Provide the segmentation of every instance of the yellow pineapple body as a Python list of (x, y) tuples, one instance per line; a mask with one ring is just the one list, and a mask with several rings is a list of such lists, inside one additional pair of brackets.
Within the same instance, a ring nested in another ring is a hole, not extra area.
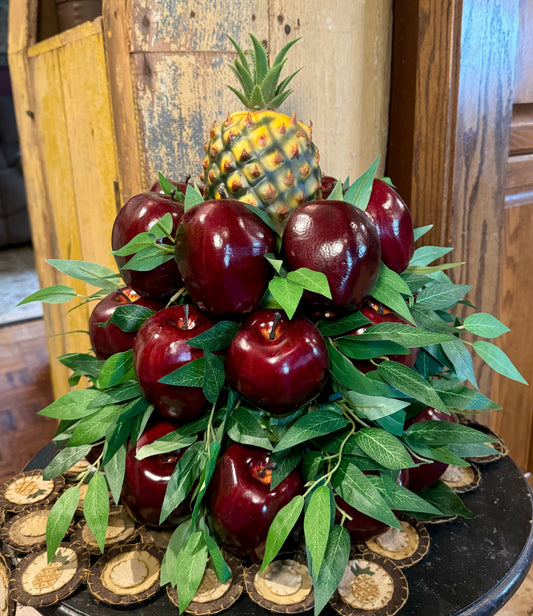
[(260, 208), (269, 214), (280, 233), (291, 211), (300, 204), (320, 196), (321, 171), (319, 165), (319, 153), (311, 138), (311, 128), (286, 115), (272, 110), (256, 111), (241, 111), (229, 114), (223, 122), (212, 127), (203, 162), (204, 169), (202, 178), (207, 190), (207, 198), (233, 198)]

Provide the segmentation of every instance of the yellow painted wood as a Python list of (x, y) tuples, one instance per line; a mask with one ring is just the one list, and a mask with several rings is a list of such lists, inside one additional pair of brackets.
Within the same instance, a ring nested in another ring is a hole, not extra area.
[[(72, 286), (83, 296), (95, 289), (61, 274), (44, 262), (48, 258), (73, 259), (96, 262), (116, 269), (110, 251), (111, 226), (117, 211), (114, 186), (118, 179), (115, 143), (109, 89), (104, 51), (102, 19), (98, 19), (36, 44), (29, 36), (26, 48), (9, 53), (28, 199), (37, 268), (41, 286), (63, 283)], [(87, 334), (70, 332), (87, 330), (90, 307), (84, 306), (70, 312), (74, 302), (65, 305), (45, 306), (45, 319), (54, 393), (57, 397), (68, 390), (67, 370), (55, 358), (68, 352), (86, 352), (91, 348)], [(9, 26), (16, 29), (17, 24), (12, 22)]]

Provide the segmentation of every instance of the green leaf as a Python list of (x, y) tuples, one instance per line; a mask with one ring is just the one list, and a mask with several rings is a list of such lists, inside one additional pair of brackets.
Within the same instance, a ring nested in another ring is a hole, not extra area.
[(371, 292), (372, 297), (381, 303), (390, 308), (395, 312), (410, 322), (414, 324), (414, 320), (403, 296), (396, 290), (381, 286), (382, 287), (373, 288)]
[(376, 421), (378, 425), (392, 434), (398, 436), (402, 436), (403, 434), (406, 417), (406, 413), (402, 410), (395, 413), (389, 416), (383, 417), (377, 420)]
[(477, 443), (473, 444), (451, 444), (447, 447), (453, 454), (462, 458), (473, 458), (485, 456), (493, 456), (495, 452), (495, 449), (489, 445), (482, 443)]
[(80, 499), (80, 488), (76, 485), (65, 490), (54, 504), (49, 514), (46, 525), (47, 555), (48, 562), (50, 562), (67, 532), (73, 518)]
[(309, 413), (297, 420), (287, 431), (282, 437), (274, 449), (274, 452), (285, 450), (307, 441), (330, 433), (344, 428), (347, 424), (346, 418), (333, 411), (325, 411), (317, 410)]
[(476, 389), (478, 386), (474, 371), (472, 357), (468, 349), (463, 341), (457, 338), (455, 338), (447, 342), (441, 343), (441, 347), (446, 356), (453, 366), (453, 368), (460, 381), (468, 380)]
[(46, 481), (57, 477), (69, 469), (88, 454), (93, 447), (90, 445), (83, 445), (76, 447), (66, 447), (59, 451), (45, 468), (43, 471), (43, 477)]
[(71, 277), (88, 283), (98, 288), (113, 290), (123, 285), (123, 281), (117, 273), (107, 267), (94, 263), (82, 261), (65, 259), (47, 259), (46, 262), (61, 272)]
[(109, 515), (109, 499), (106, 481), (102, 474), (96, 472), (89, 482), (83, 506), (84, 516), (90, 529), (91, 530), (102, 553), (104, 552), (104, 548)]
[(411, 313), (415, 320), (417, 326), (430, 331), (447, 334), (459, 333), (457, 329), (437, 315), (435, 311), (415, 305), (411, 309)]
[(208, 330), (194, 337), (187, 341), (190, 346), (213, 352), (225, 350), (229, 345), (239, 330), (239, 325), (232, 321), (218, 321), (215, 325)]
[(204, 199), (198, 187), (195, 182), (194, 186), (188, 184), (185, 193), (184, 207), (184, 211), (186, 212), (193, 207), (200, 204), (204, 202)]
[(408, 297), (412, 297), (412, 293), (406, 281), (397, 273), (389, 268), (382, 262), (381, 263), (377, 279), (371, 292), (372, 296), (376, 290), (383, 289), (387, 289), (393, 291), (395, 291)]
[(202, 387), (205, 396), (209, 402), (215, 405), (224, 385), (225, 378), (224, 363), (223, 358), (206, 350), (204, 353), (205, 369)]
[(227, 564), (221, 551), (217, 544), (207, 531), (203, 531), (205, 542), (209, 553), (210, 561), (215, 571), (220, 582), (224, 583), (230, 580), (232, 576), (231, 568)]
[(123, 269), (146, 272), (151, 271), (163, 264), (174, 259), (173, 251), (170, 247), (160, 243), (156, 243), (145, 247), (140, 250), (133, 255), (122, 268)]
[(302, 286), (285, 277), (275, 277), (270, 281), (268, 289), (274, 298), (280, 305), (287, 314), (287, 315), (291, 320), (298, 306), (304, 290)]
[(511, 330), (495, 317), (493, 315), (486, 313), (476, 313), (468, 316), (463, 322), (464, 328), (471, 333), (486, 338), (495, 338)]
[(316, 580), (313, 580), (315, 597), (314, 604), (314, 615), (318, 616), (322, 610), (326, 605), (338, 586), (343, 576), (350, 557), (350, 537), (348, 532), (344, 527), (335, 525), (330, 529), (326, 550), (323, 560), (328, 565), (321, 568)]
[(153, 247), (156, 242), (155, 234), (148, 232), (141, 232), (135, 236), (128, 242), (120, 248), (111, 252), (112, 255), (117, 256), (127, 256), (135, 254), (146, 248)]
[(433, 224), (432, 224), (420, 227), (414, 229), (414, 237), (415, 241), (418, 241), (421, 237), (427, 233), (433, 228)]
[[(452, 453), (448, 446), (431, 446), (416, 442), (406, 437), (406, 442), (411, 450), (421, 459), (434, 460), (441, 462), (444, 464), (467, 467), (469, 464), (457, 456), (456, 454)], [(424, 464), (428, 462), (421, 462)]]
[(522, 376), (512, 363), (503, 350), (493, 344), (486, 341), (474, 341), (473, 347), (477, 354), (495, 371), (510, 379), (528, 385), (527, 381)]
[(454, 263), (446, 263), (438, 265), (432, 266), (408, 266), (404, 273), (410, 274), (423, 275), (427, 274), (428, 275), (438, 274), (440, 272), (458, 267), (463, 265), (467, 262), (456, 262)]
[(380, 158), (379, 155), (371, 165), (347, 190), (344, 196), (343, 200), (354, 205), (364, 212), (366, 210), (372, 190), (373, 183), (379, 162)]
[(95, 389), (81, 389), (68, 392), (53, 402), (48, 406), (38, 412), (39, 415), (59, 419), (65, 419), (70, 420), (83, 418), (91, 415), (96, 412), (96, 408), (90, 408), (90, 403), (99, 396), (100, 392)]
[(399, 391), (427, 405), (448, 413), (447, 407), (430, 384), (430, 383), (413, 370), (402, 364), (388, 360), (381, 363), (378, 368), (378, 374), (390, 385)]
[(442, 515), (441, 511), (433, 505), (403, 486), (399, 485), (394, 479), (384, 472), (380, 477), (383, 483), (384, 491), (383, 496), (392, 510), (424, 513), (437, 516)]
[(360, 339), (365, 341), (380, 340), (389, 340), (408, 348), (416, 348), (448, 341), (453, 337), (446, 334), (430, 332), (407, 324), (400, 323), (384, 322), (369, 327), (366, 331), (359, 335)]
[(130, 348), (130, 350), (113, 354), (105, 362), (101, 369), (97, 382), (97, 386), (101, 389), (110, 388), (135, 377), (133, 365), (133, 352)]
[(173, 586), (176, 586), (177, 572), (177, 559), (180, 551), (188, 537), (190, 531), (191, 525), (190, 519), (187, 519), (176, 528), (172, 534), (170, 539), (161, 565), (160, 581), (161, 587), (169, 583)]
[(105, 449), (102, 461), (104, 465), (114, 456), (121, 446), (127, 443), (135, 423), (134, 420), (120, 421), (120, 416), (115, 423), (111, 424), (105, 434)]
[(176, 560), (176, 585), (179, 601), (179, 613), (181, 614), (193, 599), (200, 585), (206, 568), (208, 552), (203, 533), (202, 531), (193, 532), (181, 549)]
[(382, 396), (370, 396), (352, 391), (348, 391), (347, 396), (357, 415), (362, 418), (374, 421), (393, 414), (409, 406), (411, 402)]
[(341, 181), (337, 181), (337, 182), (334, 187), (330, 194), (327, 198), (327, 200), (335, 200), (342, 201), (344, 200), (343, 185)]
[[(134, 403), (138, 402), (142, 399), (142, 393), (138, 383), (134, 381), (130, 381), (121, 384), (115, 388), (109, 389), (106, 391), (100, 392), (98, 397), (93, 400), (90, 404), (90, 408), (99, 408), (113, 404), (130, 401)], [(121, 415), (121, 419), (129, 418), (126, 409), (129, 405), (125, 406), (125, 413)]]
[(308, 551), (311, 556), (312, 563), (313, 579), (319, 575), (326, 549), (330, 531), (331, 515), (331, 495), (329, 487), (324, 485), (317, 488), (313, 491), (306, 509), (304, 520), (304, 531), (306, 546)]
[(264, 223), (277, 235), (279, 235), (279, 231), (275, 226), (271, 217), (264, 211), (259, 208), (259, 207), (244, 203), (249, 211), (259, 217), (262, 221)]
[(445, 310), (453, 306), (462, 299), (470, 291), (472, 287), (467, 285), (458, 285), (446, 283), (437, 283), (427, 287), (420, 292), (416, 299), (416, 304), (435, 310), (441, 309)]
[(135, 303), (130, 303), (116, 307), (111, 317), (103, 326), (105, 327), (112, 323), (125, 332), (134, 332), (138, 331), (144, 322), (155, 313), (155, 311)]
[(351, 332), (364, 326), (370, 324), (370, 320), (358, 311), (335, 320), (324, 320), (319, 323), (319, 329), (324, 336), (335, 336)]
[(454, 249), (451, 247), (429, 246), (423, 246), (416, 249), (409, 264), (411, 266), (426, 266), (430, 264), (434, 261), (450, 253)]
[(32, 302), (42, 302), (55, 304), (69, 302), (78, 295), (73, 288), (65, 285), (52, 285), (39, 290), (31, 294), (16, 304), (18, 306)]
[(368, 395), (381, 395), (388, 396), (392, 391), (390, 387), (384, 383), (369, 378), (356, 369), (354, 365), (341, 353), (333, 346), (328, 343), (328, 347), (331, 363), (331, 374), (339, 383), (348, 389)]
[(475, 514), (470, 511), (463, 503), (460, 497), (450, 488), (442, 482), (438, 481), (431, 486), (418, 493), (420, 497), (432, 504), (446, 516), (452, 516), (457, 515), (469, 519), (475, 517)]
[(227, 433), (230, 438), (236, 442), (249, 445), (260, 447), (271, 450), (272, 446), (265, 431), (262, 427), (257, 414), (251, 410), (242, 407), (233, 410), (230, 416), (227, 427)]
[(413, 462), (411, 457), (399, 439), (384, 430), (377, 428), (361, 428), (355, 435), (355, 440), (358, 446), (370, 457), (386, 468), (393, 470), (400, 470), (412, 466)]
[(187, 387), (203, 387), (205, 368), (205, 357), (201, 357), (187, 363), (176, 370), (163, 377), (159, 381), (160, 383)]
[(169, 180), (160, 172), (158, 172), (158, 177), (160, 185), (162, 190), (166, 195), (170, 195), (172, 192), (176, 190), (176, 186)]
[(287, 273), (287, 279), (299, 285), (304, 289), (324, 296), (327, 298), (331, 299), (332, 297), (328, 281), (326, 275), (322, 272), (315, 271), (308, 268), (303, 267)]
[(201, 502), (205, 495), (214, 472), (218, 457), (221, 450), (221, 444), (219, 441), (215, 441), (210, 444), (207, 461), (200, 476), (196, 490), (197, 494), (191, 518), (191, 523), (195, 526), (200, 509)]
[(299, 448), (294, 448), (288, 451), (284, 451), (277, 455), (273, 453), (272, 460), (275, 464), (275, 465), (271, 472), (270, 490), (275, 489), (299, 464), (302, 458), (302, 454)]
[(385, 501), (378, 491), (365, 474), (352, 463), (343, 458), (339, 468), (333, 476), (332, 483), (336, 492), (344, 501), (357, 510), (388, 525), (399, 528), (400, 526), (398, 521)]
[(410, 350), (394, 342), (386, 341), (360, 341), (358, 335), (352, 335), (339, 340), (337, 344), (338, 348), (343, 354), (352, 359), (361, 360), (365, 360), (382, 357), (386, 355), (410, 355)]
[(81, 420), (75, 428), (68, 442), (68, 446), (76, 446), (94, 443), (103, 437), (106, 433), (109, 427), (115, 422), (121, 411), (121, 407), (117, 405), (111, 405), (97, 410), (95, 413)]
[(159, 455), (173, 452), (190, 446), (196, 441), (197, 436), (193, 434), (189, 435), (184, 435), (180, 434), (179, 429), (168, 434), (161, 438), (141, 447), (135, 456), (139, 461), (155, 455)]
[(115, 454), (104, 466), (105, 476), (115, 504), (119, 504), (125, 473), (126, 451), (126, 445), (122, 445)]
[(485, 433), (465, 425), (446, 421), (432, 420), (428, 420), (412, 424), (404, 434), (409, 440), (432, 446), (438, 446), (452, 444), (487, 443), (490, 442), (496, 442), (496, 439)]
[(278, 511), (270, 526), (267, 537), (264, 556), (260, 571), (262, 572), (276, 556), (298, 520), (303, 509), (304, 505), (304, 497), (301, 495), (297, 495), (286, 505)]
[(166, 490), (160, 517), (160, 524), (162, 524), (174, 510), (178, 505), (182, 503), (192, 489), (194, 483), (201, 473), (205, 464), (206, 457), (205, 446), (205, 442), (196, 442), (186, 449), (184, 453), (178, 461), (169, 481)]
[(100, 370), (104, 363), (104, 360), (98, 360), (94, 355), (82, 353), (70, 353), (58, 357), (58, 360), (64, 365), (72, 370), (95, 379), (98, 377)]
[(441, 380), (433, 380), (431, 384), (448, 407), (463, 410), (497, 410), (502, 407), (479, 392), (466, 386), (452, 381)]
[(272, 266), (276, 272), (276, 273), (281, 275), (281, 273), (283, 269), (283, 262), (281, 259), (277, 259), (275, 255), (270, 253), (263, 255)]
[[(315, 480), (320, 473), (321, 476), (323, 468), (324, 458), (322, 453), (318, 451), (309, 451), (304, 455), (302, 463), (302, 473), (306, 483)], [(336, 454), (338, 451), (338, 447), (335, 452)]]

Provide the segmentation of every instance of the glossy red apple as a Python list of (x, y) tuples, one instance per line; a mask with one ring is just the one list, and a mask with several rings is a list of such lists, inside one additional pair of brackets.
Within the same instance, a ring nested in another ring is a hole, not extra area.
[(303, 493), (303, 484), (300, 471), (296, 468), (274, 489), (270, 490), (270, 484), (272, 464), (269, 450), (235, 443), (229, 446), (220, 456), (208, 489), (208, 498), (213, 526), (223, 545), (240, 557), (249, 557), (255, 561), (260, 561), (263, 556), (268, 530), (277, 512), (291, 501), (294, 496)]
[[(346, 513), (351, 517), (351, 520), (345, 518), (344, 526), (348, 531), (350, 535), (352, 543), (355, 544), (365, 541), (371, 537), (383, 531), (387, 528), (386, 524), (359, 511), (347, 503), (338, 496), (335, 496), (336, 504)], [(410, 487), (410, 477), (409, 470), (403, 468), (398, 475), (397, 482), (400, 486), (406, 487)], [(336, 512), (336, 523), (340, 523), (342, 516), (338, 509)], [(362, 471), (366, 475), (378, 475), (378, 472), (370, 471)]]
[(137, 332), (124, 332), (116, 324), (110, 324), (105, 327), (100, 326), (111, 318), (117, 307), (129, 304), (136, 304), (155, 311), (165, 308), (165, 303), (143, 298), (129, 287), (125, 287), (112, 292), (104, 298), (93, 308), (89, 321), (89, 333), (91, 344), (97, 358), (104, 360), (115, 353), (127, 351), (132, 348)]
[[(175, 451), (138, 460), (136, 456), (141, 448), (177, 429), (179, 426), (167, 420), (158, 420), (150, 423), (135, 445), (130, 445), (126, 454), (125, 473), (121, 497), (121, 503), (125, 505), (131, 515), (137, 522), (152, 525), (158, 525), (167, 485), (178, 461), (186, 450), (181, 448)], [(189, 501), (185, 501), (170, 515), (164, 524), (171, 525), (177, 523), (177, 519), (186, 513)]]
[[(360, 335), (373, 325), (386, 322), (399, 323), (414, 326), (414, 325), (382, 304), (373, 300), (368, 300), (365, 305), (361, 307), (360, 312), (370, 320), (370, 324), (364, 325), (357, 329), (349, 333), (349, 335)], [(411, 368), (414, 366), (418, 355), (418, 348), (413, 348), (408, 355), (389, 355), (389, 359), (405, 365)], [(370, 360), (350, 360), (361, 372), (366, 373), (377, 368)]]
[(329, 357), (325, 342), (318, 328), (304, 316), (295, 315), (290, 321), (284, 312), (268, 309), (262, 309), (249, 316), (234, 338), (227, 352), (225, 364), (226, 376), (229, 384), (247, 400), (272, 414), (287, 414), (296, 410), (319, 394), (328, 379)]
[(199, 308), (217, 317), (248, 314), (256, 309), (274, 272), (263, 254), (272, 253), (276, 250), (276, 234), (255, 214), (248, 209), (244, 203), (232, 200), (211, 200), (191, 208), (184, 214), (176, 236), (175, 254), (181, 276), (188, 292)]
[(363, 212), (354, 206), (342, 201), (330, 200), (322, 200), (302, 204), (293, 212), (286, 225), (283, 236), (283, 248), (290, 271), (303, 267), (324, 273), (328, 280), (333, 300), (306, 291), (304, 296), (307, 302), (312, 308), (316, 307), (329, 309), (333, 306), (341, 308), (353, 308), (361, 305), (373, 286), (379, 272), (381, 253), (379, 238), (375, 226)]
[(339, 180), (331, 176), (323, 176), (321, 180), (321, 186), (322, 198), (327, 199), (335, 187)]
[[(418, 492), (429, 486), (440, 478), (447, 468), (447, 464), (437, 461), (433, 461), (429, 463), (424, 463), (418, 458), (413, 456), (414, 462), (421, 462), (420, 466), (409, 469), (409, 488), (414, 492)], [(452, 414), (449, 415), (437, 409), (430, 407), (426, 407), (414, 417), (406, 421), (405, 426), (406, 431), (413, 424), (425, 421), (445, 421), (457, 423), (457, 418)]]
[(189, 346), (187, 341), (212, 327), (214, 323), (193, 306), (176, 305), (159, 311), (144, 322), (136, 336), (133, 349), (134, 368), (146, 399), (155, 406), (162, 416), (184, 422), (189, 421), (201, 414), (205, 407), (206, 401), (201, 388), (162, 384), (158, 380), (191, 361), (203, 357), (203, 350)]
[[(149, 231), (152, 226), (167, 213), (171, 213), (173, 220), (172, 236), (175, 234), (184, 211), (183, 203), (171, 200), (153, 192), (134, 195), (122, 208), (115, 219), (112, 231), (112, 250), (118, 250), (124, 246), (139, 233)], [(169, 298), (182, 286), (177, 264), (172, 259), (150, 271), (139, 271), (123, 269), (131, 257), (127, 256), (115, 256), (116, 262), (127, 285), (131, 286), (142, 297), (157, 299)], [(168, 238), (162, 238), (161, 243), (172, 244)]]
[(381, 257), (386, 266), (400, 274), (406, 269), (413, 254), (415, 248), (412, 217), (406, 203), (395, 189), (385, 181), (374, 178), (372, 190), (367, 208), (366, 213), (373, 221), (377, 229), (381, 244)]

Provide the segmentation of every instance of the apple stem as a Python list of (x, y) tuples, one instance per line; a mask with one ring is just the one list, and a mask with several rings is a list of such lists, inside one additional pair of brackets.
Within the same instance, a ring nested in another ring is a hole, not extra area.
[(184, 319), (181, 328), (182, 330), (186, 330), (188, 329), (189, 315), (190, 308), (189, 304), (184, 304)]
[(282, 316), (280, 311), (276, 311), (274, 315), (274, 317), (271, 329), (269, 335), (269, 339), (274, 341), (275, 337), (277, 324), (278, 324)]
[(272, 471), (277, 469), (278, 465), (276, 461), (270, 461), (262, 467), (258, 474), (261, 479), (265, 478), (266, 475), (268, 471)]

